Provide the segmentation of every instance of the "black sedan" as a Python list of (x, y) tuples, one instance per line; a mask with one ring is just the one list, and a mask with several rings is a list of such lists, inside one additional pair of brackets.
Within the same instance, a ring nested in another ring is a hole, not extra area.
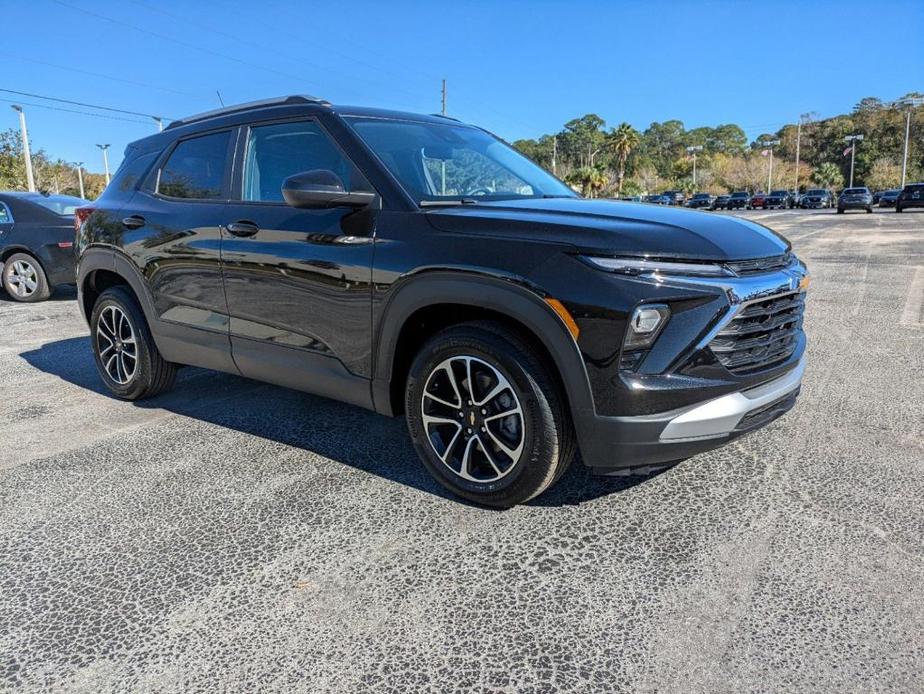
[(792, 208), (794, 205), (793, 195), (787, 190), (773, 190), (765, 197), (765, 205), (767, 209), (776, 208), (783, 209)]
[(714, 199), (710, 208), (712, 210), (727, 209), (727, 204), (730, 199), (731, 195), (719, 195)]
[(830, 191), (823, 189), (810, 189), (800, 198), (800, 206), (805, 209), (830, 208), (834, 206), (834, 198)]
[(708, 193), (695, 193), (686, 203), (686, 207), (694, 209), (710, 209), (716, 197)]
[(0, 198), (0, 278), (3, 288), (12, 299), (22, 302), (32, 302), (48, 299), (55, 285), (75, 283), (74, 236), (74, 212), (77, 207), (88, 205), (87, 201), (77, 197), (18, 192), (1, 192)]
[(672, 199), (668, 196), (664, 194), (656, 194), (654, 195), (649, 195), (644, 198), (644, 202), (652, 204), (663, 205), (672, 205)]
[(726, 209), (732, 210), (733, 209), (749, 209), (751, 205), (751, 197), (746, 191), (740, 191), (736, 192), (733, 192), (726, 204)]
[(838, 199), (837, 208), (837, 213), (843, 213), (847, 210), (856, 209), (860, 209), (864, 210), (868, 213), (872, 213), (873, 198), (871, 192), (865, 187), (858, 187), (854, 188), (848, 188), (842, 191)]
[(882, 191), (879, 198), (878, 205), (880, 207), (894, 207), (901, 190), (899, 189), (890, 190)]

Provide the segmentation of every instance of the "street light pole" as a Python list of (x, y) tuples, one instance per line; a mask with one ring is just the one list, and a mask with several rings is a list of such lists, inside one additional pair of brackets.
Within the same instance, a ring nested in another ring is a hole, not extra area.
[(904, 188), (906, 182), (907, 162), (909, 150), (910, 122), (911, 122), (912, 108), (924, 105), (924, 98), (920, 97), (908, 97), (898, 101), (893, 105), (906, 107), (906, 122), (904, 144), (903, 151), (902, 168), (901, 187)]
[(103, 155), (106, 185), (110, 184), (110, 174), (108, 160), (108, 154), (107, 152), (111, 144), (97, 144), (96, 146), (101, 149)]
[(800, 157), (801, 133), (802, 125), (811, 121), (811, 113), (805, 113), (800, 115), (799, 122), (797, 126), (797, 137), (795, 163), (795, 188), (794, 192), (797, 197), (799, 194), (799, 171)]
[(696, 185), (696, 153), (703, 150), (703, 146), (686, 146), (686, 151), (692, 154), (693, 163), (692, 180), (693, 187), (695, 193)]
[(76, 163), (78, 177), (80, 197), (85, 199), (85, 193), (83, 180), (82, 173), (82, 168), (84, 161)]
[(11, 108), (19, 113), (23, 151), (25, 162), (28, 189), (31, 193), (36, 191), (29, 141), (26, 122), (24, 111), (22, 107), (18, 105), (12, 105)]
[(864, 136), (861, 134), (855, 134), (853, 135), (849, 135), (844, 138), (845, 141), (851, 142), (851, 162), (849, 187), (853, 187), (854, 175), (855, 154), (856, 148), (856, 142), (864, 140)]
[(780, 144), (780, 140), (773, 140), (769, 141), (764, 141), (761, 143), (769, 149), (769, 160), (768, 179), (767, 192), (769, 195), (772, 185), (772, 178), (773, 156), (773, 147)]

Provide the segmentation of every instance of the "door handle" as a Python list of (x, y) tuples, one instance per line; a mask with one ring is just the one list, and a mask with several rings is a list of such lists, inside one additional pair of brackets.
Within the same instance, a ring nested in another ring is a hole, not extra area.
[(122, 219), (122, 225), (128, 229), (137, 229), (145, 225), (146, 221), (143, 216), (137, 215), (133, 215)]
[(260, 229), (257, 225), (252, 222), (245, 220), (239, 220), (239, 221), (231, 223), (226, 226), (227, 231), (233, 235), (239, 237), (249, 237), (258, 233)]

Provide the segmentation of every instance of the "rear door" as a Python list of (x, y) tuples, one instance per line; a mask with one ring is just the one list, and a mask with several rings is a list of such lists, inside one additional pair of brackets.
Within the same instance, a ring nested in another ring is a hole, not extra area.
[(235, 372), (228, 339), (228, 313), (221, 276), (220, 227), (230, 193), (230, 164), (237, 133), (237, 128), (226, 128), (180, 139), (164, 152), (141, 188), (120, 211), (121, 220), (115, 225), (113, 242), (127, 253), (142, 274), (151, 292), (157, 319), (161, 323), (157, 328), (166, 340), (167, 350), (174, 344), (183, 350), (180, 362)]
[(291, 175), (317, 169), (331, 170), (341, 178), (347, 190), (372, 190), (369, 184), (316, 118), (304, 117), (256, 124), (240, 131), (235, 168), (232, 200), (223, 213), (222, 256), (225, 291), (229, 308), (232, 350), (236, 364), (244, 375), (324, 394), (333, 394), (344, 400), (368, 399), (368, 384), (360, 385), (354, 398), (348, 382), (354, 376), (367, 379), (371, 373), (371, 272), (376, 204), (360, 210), (343, 207), (320, 209), (296, 209), (283, 202), (281, 183)]

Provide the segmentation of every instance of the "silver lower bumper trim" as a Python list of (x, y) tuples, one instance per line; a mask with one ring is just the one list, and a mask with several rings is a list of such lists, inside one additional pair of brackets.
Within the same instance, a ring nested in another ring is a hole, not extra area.
[(718, 437), (731, 433), (742, 419), (749, 413), (782, 398), (800, 386), (805, 368), (804, 356), (793, 370), (779, 378), (752, 389), (725, 395), (697, 406), (672, 419), (660, 434), (660, 441), (675, 441)]

